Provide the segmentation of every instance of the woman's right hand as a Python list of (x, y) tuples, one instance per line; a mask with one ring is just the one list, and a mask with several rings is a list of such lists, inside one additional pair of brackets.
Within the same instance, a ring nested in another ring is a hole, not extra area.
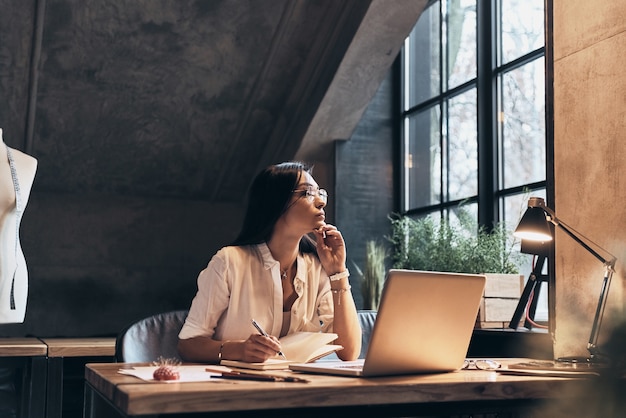
[(246, 362), (262, 362), (277, 355), (277, 353), (282, 349), (280, 343), (276, 337), (272, 336), (266, 337), (259, 334), (251, 334), (243, 343), (243, 356), (242, 360)]

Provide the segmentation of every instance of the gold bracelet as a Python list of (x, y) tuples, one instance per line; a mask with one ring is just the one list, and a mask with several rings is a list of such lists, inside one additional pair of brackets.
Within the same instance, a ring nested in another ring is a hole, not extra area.
[[(349, 286), (345, 288), (336, 289), (332, 289), (331, 287), (331, 292), (334, 294), (341, 295), (342, 293), (350, 291), (351, 287), (351, 285), (347, 285)], [(338, 301), (338, 306), (342, 305), (341, 304), (341, 298), (339, 298)]]

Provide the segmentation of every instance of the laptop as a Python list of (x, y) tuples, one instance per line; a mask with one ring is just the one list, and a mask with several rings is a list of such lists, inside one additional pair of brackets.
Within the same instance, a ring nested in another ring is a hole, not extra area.
[(466, 357), (484, 289), (486, 279), (483, 275), (392, 269), (387, 274), (369, 345), (364, 359), (346, 362), (338, 360), (319, 360), (315, 362), (291, 364), (290, 369), (303, 372), (360, 377), (387, 376), (394, 375), (448, 372), (460, 369)]

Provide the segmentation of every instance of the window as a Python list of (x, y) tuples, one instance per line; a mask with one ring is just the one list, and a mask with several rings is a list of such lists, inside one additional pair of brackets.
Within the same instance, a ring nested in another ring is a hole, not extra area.
[[(544, 0), (438, 0), (431, 1), (406, 40), (402, 54), (402, 145), (401, 211), (415, 217), (429, 215), (454, 217), (455, 208), (461, 203), (476, 217), (477, 223), (489, 228), (497, 222), (505, 222), (512, 230), (525, 210), (529, 194), (545, 198), (546, 178)], [(536, 319), (547, 319), (547, 292), (542, 292)], [(523, 272), (531, 272), (532, 259), (529, 255), (527, 266), (520, 266)]]

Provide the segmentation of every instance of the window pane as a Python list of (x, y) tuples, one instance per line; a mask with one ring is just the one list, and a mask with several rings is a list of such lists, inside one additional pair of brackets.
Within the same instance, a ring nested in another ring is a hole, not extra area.
[(448, 90), (462, 84), (476, 77), (476, 54), (477, 50), (476, 43), (476, 0), (447, 0), (447, 7), (446, 43), (447, 59)]
[(404, 105), (406, 110), (440, 93), (440, 23), (439, 2), (435, 2), (423, 12), (405, 44), (405, 101)]
[(440, 210), (436, 210), (434, 211), (428, 212), (423, 214), (410, 216), (412, 217), (411, 218), (417, 221), (429, 217), (434, 220), (436, 225), (438, 225), (441, 219), (441, 214)]
[(444, 181), (444, 191), (446, 195), (443, 200), (447, 201), (467, 198), (477, 195), (478, 189), (477, 115), (476, 89), (473, 89), (451, 99), (448, 103), (446, 132), (443, 137), (447, 139), (444, 155), (445, 166), (443, 172), (448, 174)]
[(539, 181), (544, 181), (546, 177), (545, 122), (545, 102), (544, 61), (543, 57), (528, 64), (502, 75), (499, 80), (501, 94), (500, 125), (500, 139), (501, 165), (500, 170), (504, 187), (508, 188)]
[(459, 228), (460, 230), (464, 228), (467, 235), (474, 235), (477, 233), (478, 225), (478, 205), (475, 203), (468, 203), (455, 207), (451, 208), (446, 211), (450, 224)]
[(433, 107), (424, 111), (411, 115), (408, 122), (408, 128), (405, 157), (406, 183), (405, 196), (408, 196), (408, 209), (416, 208), (433, 204), (440, 203), (441, 160), (440, 131), (440, 114), (439, 107)]
[(530, 52), (544, 46), (544, 0), (500, 0), (501, 19), (500, 50), (498, 61), (499, 65), (505, 64)]
[(545, 201), (546, 195), (545, 189), (540, 189), (506, 196), (501, 200), (501, 204), (500, 206), (502, 211), (500, 217), (512, 231), (514, 230), (528, 207), (528, 199), (531, 197), (542, 197)]

